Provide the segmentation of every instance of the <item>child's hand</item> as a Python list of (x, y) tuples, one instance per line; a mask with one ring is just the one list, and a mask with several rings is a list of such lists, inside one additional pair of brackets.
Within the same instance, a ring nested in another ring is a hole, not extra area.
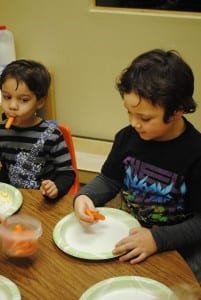
[(50, 180), (45, 180), (41, 182), (40, 190), (43, 196), (46, 196), (51, 199), (55, 199), (58, 195), (58, 190), (54, 182)]
[(85, 225), (93, 224), (94, 223), (98, 221), (91, 216), (90, 216), (86, 213), (86, 209), (90, 209), (92, 211), (97, 212), (97, 211), (91, 199), (88, 197), (84, 195), (80, 195), (82, 196), (79, 196), (75, 199), (74, 206), (75, 213), (80, 222)]
[(138, 227), (138, 228), (131, 229), (129, 235), (125, 238), (123, 239), (115, 245), (115, 249), (113, 250), (113, 254), (117, 255), (122, 253), (126, 253), (118, 259), (121, 261), (125, 261), (129, 260), (131, 264), (134, 264), (139, 263), (144, 260), (148, 257), (157, 252), (157, 246), (150, 230), (146, 228), (142, 227)]

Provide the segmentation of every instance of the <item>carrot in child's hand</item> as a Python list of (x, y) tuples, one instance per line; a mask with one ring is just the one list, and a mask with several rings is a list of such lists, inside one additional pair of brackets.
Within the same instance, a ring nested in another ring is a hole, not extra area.
[(101, 214), (98, 212), (94, 212), (87, 208), (85, 211), (87, 215), (91, 217), (96, 220), (105, 220), (105, 216)]
[(96, 212), (92, 215), (94, 215), (95, 219), (104, 220), (105, 220), (105, 216), (99, 213), (100, 212)]
[(13, 117), (9, 117), (6, 123), (5, 128), (9, 129), (14, 121), (15, 118)]
[(92, 211), (91, 210), (87, 208), (85, 211), (86, 214), (93, 219), (94, 219), (94, 215)]

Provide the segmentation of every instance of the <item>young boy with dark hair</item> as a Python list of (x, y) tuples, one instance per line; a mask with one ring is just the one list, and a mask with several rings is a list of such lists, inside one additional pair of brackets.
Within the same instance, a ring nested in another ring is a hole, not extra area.
[(71, 158), (62, 134), (55, 124), (48, 122), (37, 115), (37, 110), (41, 109), (45, 104), (51, 79), (49, 72), (42, 64), (35, 61), (22, 59), (14, 61), (7, 65), (3, 71), (0, 78), (0, 87), (2, 94), (2, 107), (6, 117), (12, 119), (12, 125), (9, 129), (5, 128), (5, 123), (0, 123), (0, 160), (1, 164), (0, 175), (0, 181), (7, 183), (19, 188), (40, 189), (42, 194), (49, 199), (57, 199), (64, 195), (70, 188), (74, 181), (75, 175), (71, 162)]
[(200, 282), (201, 282), (201, 153), (201, 133), (182, 115), (196, 111), (196, 104), (193, 98), (194, 86), (194, 77), (190, 66), (174, 51), (165, 51), (161, 49), (154, 49), (138, 56), (122, 73), (117, 82), (117, 87), (122, 97), (124, 106), (128, 113), (130, 125), (122, 129), (116, 134), (113, 146), (105, 162), (99, 175), (79, 191), (74, 200), (74, 208), (77, 216), (83, 224), (93, 224), (94, 220), (85, 213), (86, 208), (96, 211), (95, 206), (101, 206), (121, 192), (122, 202), (121, 208), (133, 215), (141, 223), (142, 227), (131, 230), (128, 236), (118, 242), (113, 251), (115, 255), (123, 253), (119, 260), (124, 261), (129, 260), (132, 264), (139, 263), (154, 253), (176, 249), (181, 254), (191, 267)]

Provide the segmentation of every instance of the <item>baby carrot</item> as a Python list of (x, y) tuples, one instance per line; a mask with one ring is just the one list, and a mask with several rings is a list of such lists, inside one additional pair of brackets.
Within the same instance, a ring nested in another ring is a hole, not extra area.
[(87, 208), (85, 212), (87, 213), (85, 214), (87, 214), (91, 217), (96, 220), (105, 220), (105, 216), (101, 214), (98, 212), (94, 212)]
[(94, 215), (92, 211), (91, 210), (87, 208), (85, 211), (87, 215), (94, 219)]
[(5, 128), (9, 129), (11, 126), (14, 120), (14, 117), (9, 117), (6, 123)]
[(105, 220), (105, 216), (99, 213), (100, 212), (96, 212), (93, 214), (95, 219), (104, 220)]
[(22, 232), (23, 230), (22, 226), (20, 224), (16, 224), (18, 225), (15, 225), (14, 231), (18, 232)]

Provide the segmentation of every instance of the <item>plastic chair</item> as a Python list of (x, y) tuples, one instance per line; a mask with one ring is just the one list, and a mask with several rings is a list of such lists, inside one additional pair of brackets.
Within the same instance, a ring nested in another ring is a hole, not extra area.
[(75, 178), (74, 184), (73, 184), (67, 194), (74, 195), (78, 192), (80, 187), (79, 176), (77, 165), (76, 157), (75, 153), (75, 149), (72, 137), (72, 134), (70, 129), (68, 126), (60, 124), (58, 124), (58, 128), (60, 129), (63, 134), (65, 140), (68, 147), (68, 149), (71, 155), (72, 165), (74, 169), (76, 175)]

